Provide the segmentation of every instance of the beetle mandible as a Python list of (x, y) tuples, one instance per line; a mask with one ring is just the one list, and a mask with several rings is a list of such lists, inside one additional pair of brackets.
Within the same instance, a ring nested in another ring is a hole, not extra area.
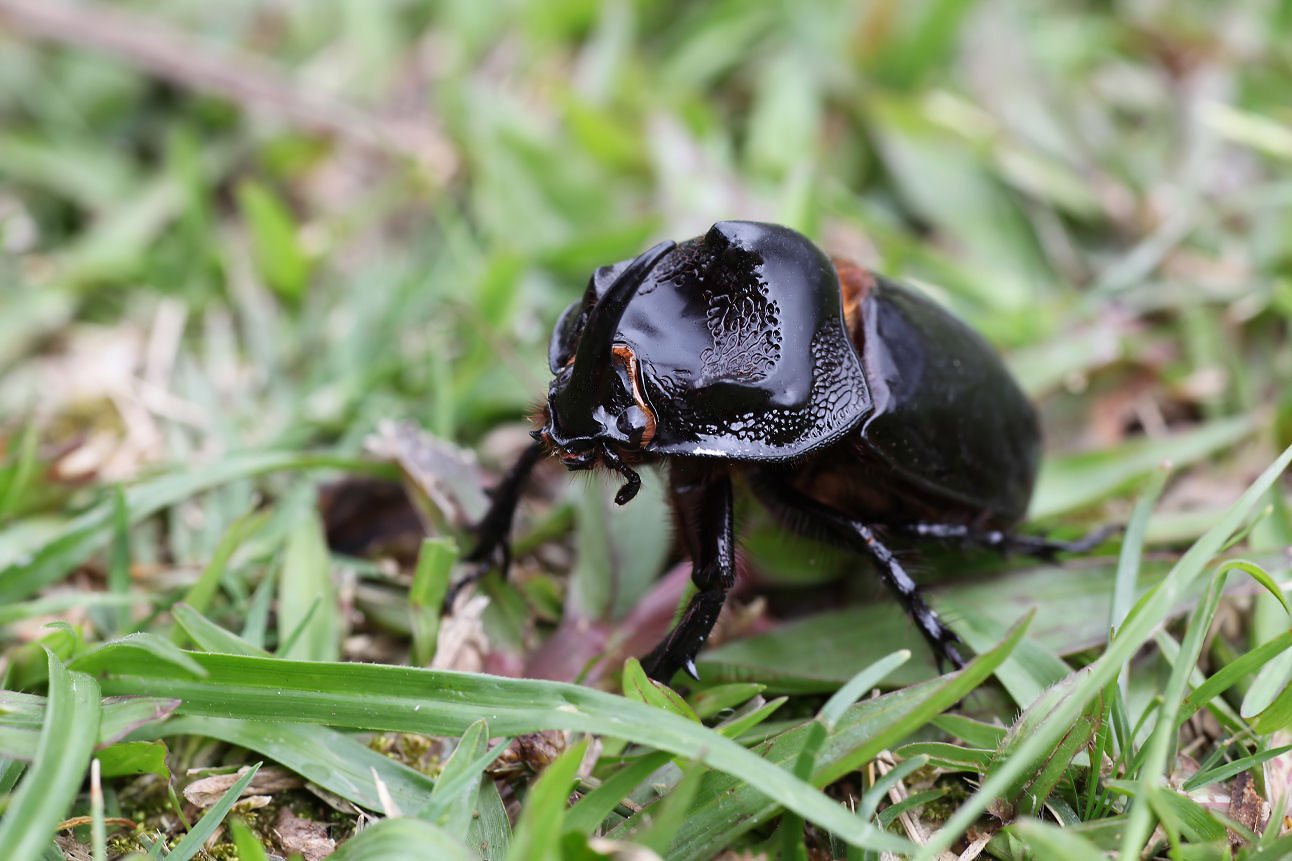
[(964, 666), (957, 639), (925, 601), (876, 528), (923, 537), (950, 538), (1041, 555), (1087, 548), (1089, 541), (1064, 543), (1010, 533), (1027, 512), (1041, 451), (1038, 421), (1031, 405), (987, 341), (923, 295), (849, 263), (831, 259), (803, 235), (785, 226), (725, 220), (691, 241), (660, 243), (636, 258), (596, 269), (583, 296), (568, 307), (557, 322), (548, 353), (552, 379), (533, 442), (493, 492), (491, 506), (476, 528), (477, 544), (465, 559), (486, 569), (492, 561), (510, 564), (508, 534), (526, 477), (543, 454), (551, 453), (570, 470), (610, 469), (626, 478), (614, 501), (630, 502), (641, 484), (634, 466), (666, 462), (671, 500), (690, 558), (696, 591), (675, 627), (643, 661), (650, 677), (667, 683), (680, 668), (696, 678), (695, 658), (711, 631), (735, 577), (732, 481), (741, 480), (786, 526), (869, 556), (936, 652), (957, 667)]

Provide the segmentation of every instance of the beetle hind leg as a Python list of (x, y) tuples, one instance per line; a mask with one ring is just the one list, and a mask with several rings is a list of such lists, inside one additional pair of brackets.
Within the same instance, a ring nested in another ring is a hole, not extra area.
[(1079, 539), (1072, 541), (1055, 540), (1042, 536), (1018, 534), (997, 530), (985, 530), (961, 524), (933, 523), (920, 522), (896, 527), (908, 534), (919, 537), (946, 540), (957, 540), (998, 551), (1004, 554), (1018, 553), (1044, 560), (1050, 560), (1060, 553), (1080, 554), (1089, 552), (1121, 529), (1119, 525), (1109, 525), (1095, 530)]
[(941, 662), (945, 661), (957, 670), (967, 665), (958, 648), (960, 640), (923, 598), (918, 587), (891, 549), (880, 540), (870, 525), (856, 520), (801, 493), (770, 472), (764, 472), (756, 477), (755, 489), (774, 512), (801, 531), (822, 536), (833, 543), (867, 555), (877, 564), (883, 581), (899, 600)]

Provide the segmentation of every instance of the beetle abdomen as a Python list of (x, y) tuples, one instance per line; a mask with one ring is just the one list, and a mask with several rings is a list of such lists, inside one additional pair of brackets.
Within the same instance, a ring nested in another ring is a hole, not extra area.
[[(975, 331), (917, 291), (873, 275), (861, 290), (853, 290), (846, 315), (852, 339), (862, 360), (874, 407), (858, 431), (863, 445), (906, 482), (934, 498), (956, 503), (966, 511), (976, 511), (979, 525), (1007, 526), (1023, 519), (1030, 500), (1040, 456), (1040, 437), (1035, 411), (993, 348)], [(842, 283), (857, 278), (840, 266)]]

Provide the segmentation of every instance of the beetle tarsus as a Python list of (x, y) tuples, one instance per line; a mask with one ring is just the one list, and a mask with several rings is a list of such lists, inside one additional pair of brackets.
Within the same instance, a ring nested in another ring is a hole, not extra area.
[(940, 653), (938, 657), (939, 665), (945, 660), (951, 667), (953, 671), (963, 670), (967, 665), (967, 662), (958, 650), (959, 638), (952, 635), (949, 641), (943, 642), (939, 648)]
[(606, 466), (622, 474), (627, 481), (618, 491), (614, 500), (617, 505), (621, 506), (626, 504), (634, 498), (640, 489), (641, 481), (639, 474), (627, 466), (615, 451), (610, 446), (604, 446), (602, 450), (602, 458)]

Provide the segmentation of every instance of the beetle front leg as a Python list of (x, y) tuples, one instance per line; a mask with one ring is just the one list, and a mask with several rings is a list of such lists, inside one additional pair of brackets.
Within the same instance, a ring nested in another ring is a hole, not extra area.
[(733, 506), (731, 480), (725, 468), (688, 461), (676, 461), (670, 471), (670, 485), (675, 511), (692, 560), (692, 580), (697, 589), (677, 625), (642, 662), (649, 678), (668, 683), (680, 668), (698, 680), (695, 657), (711, 633), (735, 579)]
[(871, 527), (809, 497), (789, 485), (776, 474), (761, 469), (755, 477), (755, 488), (778, 515), (811, 534), (820, 534), (845, 547), (864, 553), (877, 563), (885, 585), (895, 594), (936, 654), (958, 670), (967, 664), (957, 648), (960, 641), (921, 596), (919, 588), (892, 552), (878, 537)]
[(476, 544), (462, 561), (475, 564), (474, 570), (451, 586), (445, 597), (444, 608), (450, 610), (461, 588), (477, 580), (494, 567), (498, 555), (497, 564), (505, 578), (511, 562), (510, 535), (515, 513), (527, 479), (543, 453), (544, 446), (536, 441), (527, 447), (491, 493), (491, 504), (474, 529)]

